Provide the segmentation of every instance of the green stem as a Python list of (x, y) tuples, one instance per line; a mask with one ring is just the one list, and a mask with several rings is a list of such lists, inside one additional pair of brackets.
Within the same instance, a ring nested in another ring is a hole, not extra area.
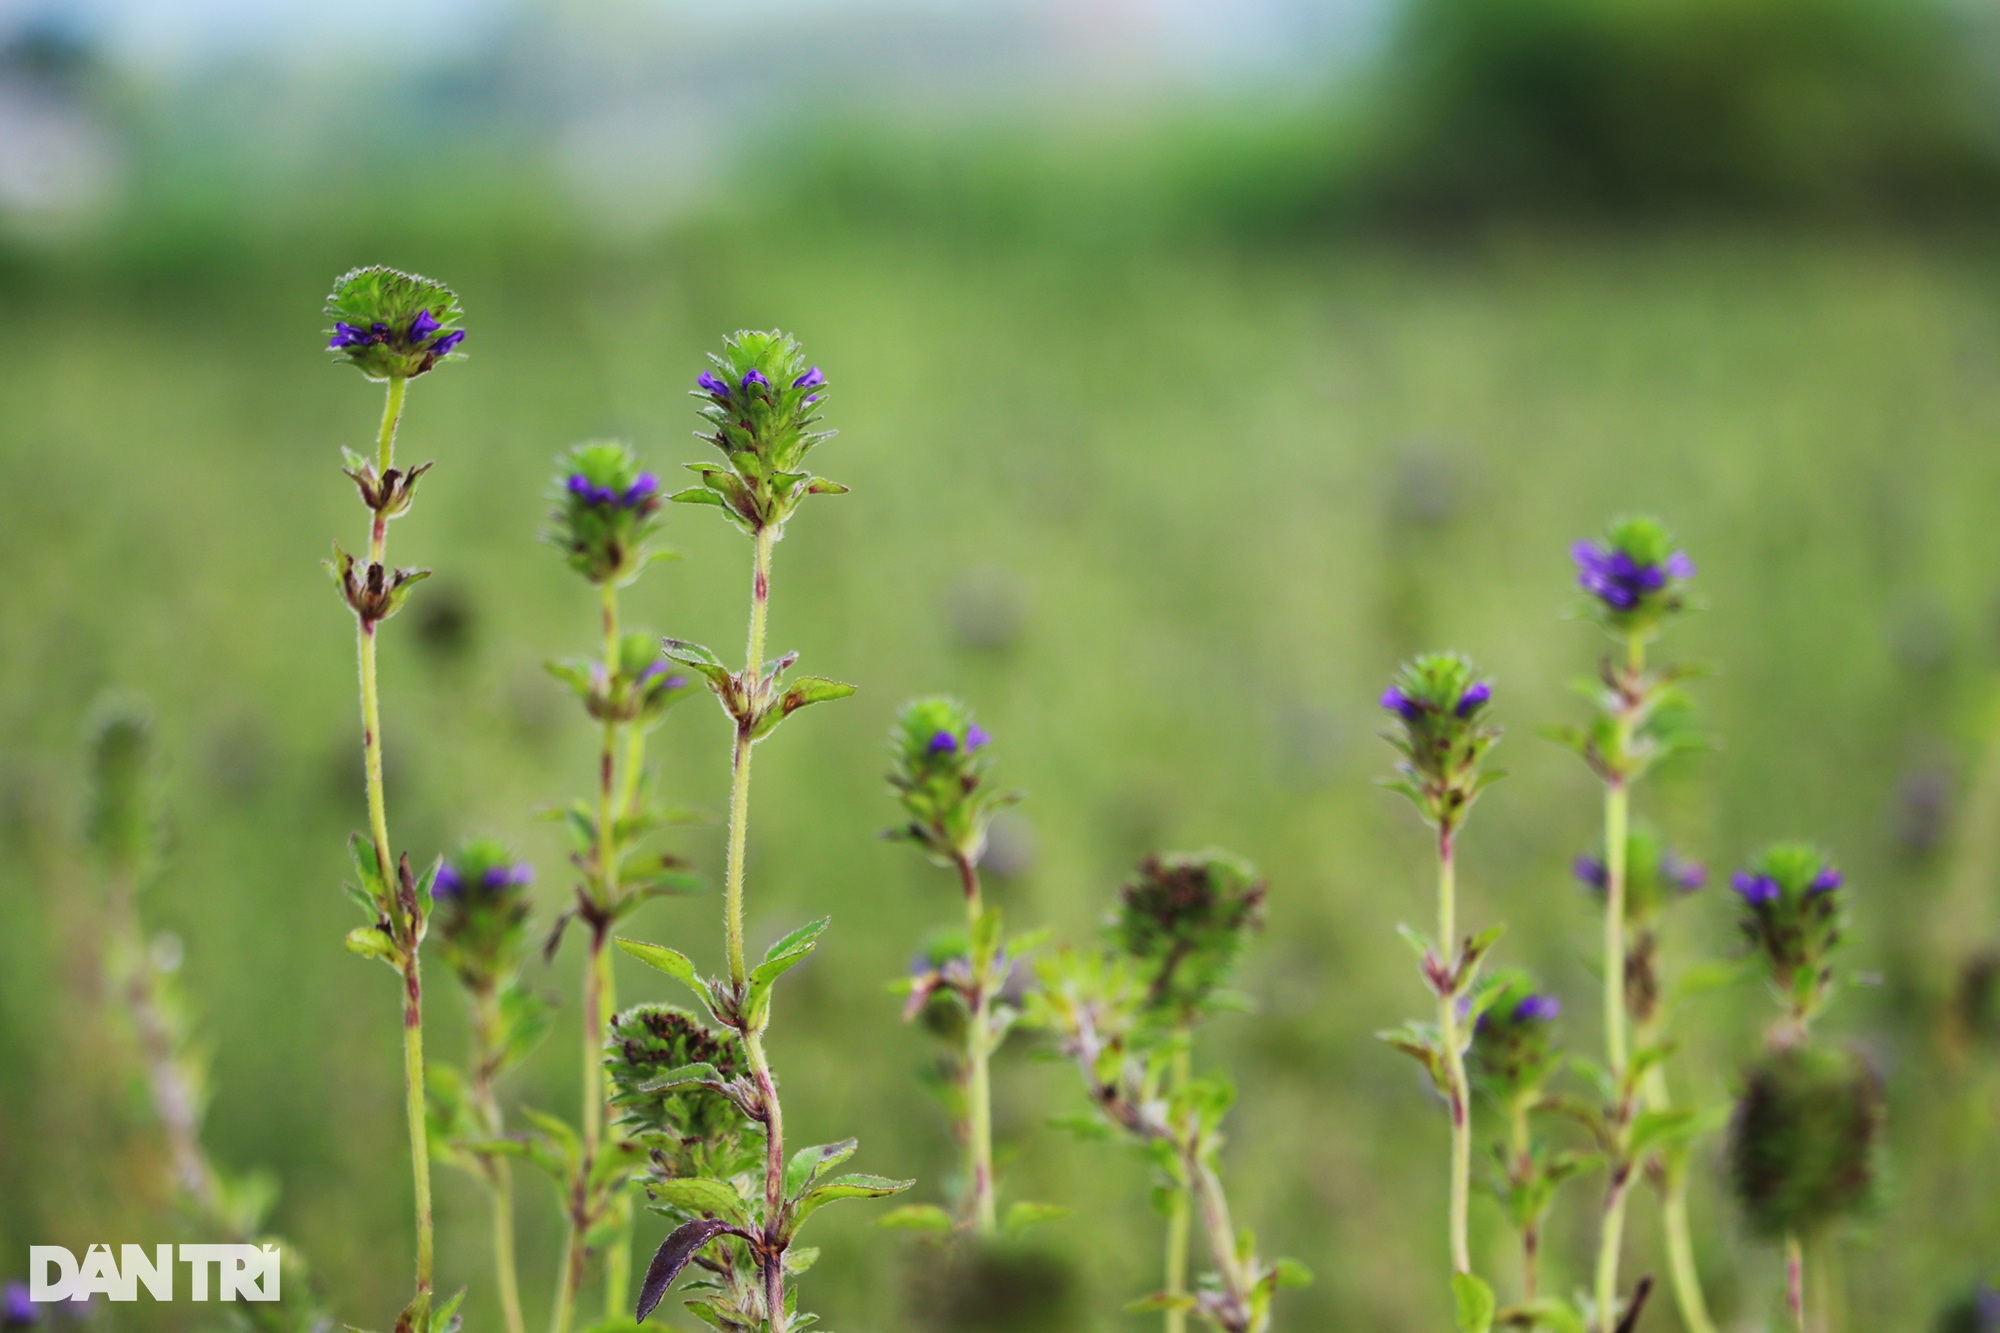
[[(1456, 997), (1447, 987), (1438, 996), (1439, 1026), (1443, 1045), (1452, 1136), (1449, 1228), (1450, 1250), (1454, 1273), (1470, 1273), (1469, 1214), (1471, 1146), (1470, 1110)], [(1445, 952), (1445, 966), (1451, 967), (1457, 959), (1455, 913), (1455, 863), (1452, 832), (1448, 826), (1440, 829), (1438, 847), (1439, 871), (1439, 949)]]
[(585, 1257), (580, 1233), (574, 1217), (575, 1207), (573, 1203), (571, 1220), (566, 1231), (565, 1242), (558, 1275), (558, 1284), (551, 1324), (552, 1333), (569, 1333), (578, 1293), (581, 1287)]
[(1183, 1148), (1184, 1165), (1190, 1178), (1226, 1303), (1226, 1326), (1230, 1333), (1259, 1333), (1268, 1318), (1251, 1323), (1250, 1283), (1237, 1250), (1237, 1238), (1221, 1181), (1205, 1159), (1205, 1155), (1199, 1143), (1190, 1143)]
[[(491, 1196), (494, 1262), (506, 1333), (523, 1333), (524, 1325), (520, 1303), (514, 1240), (511, 1168), (507, 1158), (495, 1156), (485, 1160)], [(498, 1042), (499, 1020), (496, 991), (489, 986), (474, 993), (475, 1055), (473, 1097), (485, 1133), (497, 1139), (505, 1129), (493, 1082), (494, 1068), (499, 1057)]]
[(1787, 1235), (1785, 1241), (1787, 1306), (1796, 1333), (1806, 1333), (1807, 1327), (1804, 1293), (1804, 1259), (1802, 1245), (1796, 1235)]
[[(1532, 1166), (1532, 1144), (1529, 1119), (1530, 1099), (1517, 1097), (1510, 1106), (1510, 1146), (1514, 1162), (1513, 1175), (1518, 1181)], [(1539, 1219), (1531, 1219), (1522, 1227), (1522, 1299), (1524, 1303), (1533, 1303), (1538, 1297), (1540, 1226)]]
[[(1603, 952), (1603, 1016), (1609, 1071), (1618, 1089), (1619, 1104), (1613, 1108), (1614, 1151), (1596, 1265), (1594, 1295), (1602, 1328), (1607, 1331), (1615, 1326), (1624, 1221), (1635, 1166), (1628, 1150), (1633, 1097), (1627, 1085), (1629, 1054), (1626, 1021), (1626, 894), (1628, 874), (1629, 788), (1622, 766), (1607, 779), (1604, 805), (1606, 888)], [(1637, 690), (1644, 667), (1644, 643), (1638, 634), (1627, 637), (1625, 698), (1620, 700), (1615, 754), (1618, 765), (1624, 765), (1631, 744), (1633, 705), (1628, 692)]]
[[(1669, 1262), (1669, 1271), (1679, 1312), (1688, 1333), (1716, 1333), (1716, 1328), (1708, 1309), (1694, 1257), (1687, 1198), (1687, 1173), (1684, 1165), (1667, 1164), (1662, 1193), (1662, 1219)], [(1662, 1067), (1656, 1065), (1648, 1070), (1641, 1084), (1649, 1111), (1663, 1112), (1671, 1109), (1671, 1097)]]
[[(969, 1079), (969, 1116), (968, 1135), (969, 1171), (973, 1192), (973, 1219), (979, 1233), (990, 1237), (998, 1230), (993, 1167), (990, 1061), (991, 981), (984, 967), (976, 967), (972, 977), (973, 1003), (966, 1038), (966, 1055)], [(969, 941), (976, 938), (984, 907), (976, 868), (968, 858), (961, 856), (957, 860), (965, 902)]]
[[(1172, 1296), (1186, 1296), (1192, 1220), (1192, 1202), (1188, 1187), (1184, 1185), (1174, 1189), (1168, 1221), (1165, 1258), (1165, 1291)], [(1171, 1066), (1171, 1092), (1176, 1095), (1184, 1090), (1191, 1076), (1191, 1052), (1188, 1045), (1188, 1034), (1183, 1032)], [(1185, 1333), (1187, 1323), (1185, 1309), (1171, 1308), (1165, 1312), (1165, 1333)]]
[[(416, 1290), (420, 1300), (433, 1289), (433, 1233), (425, 1111), (420, 962), (416, 947), (416, 922), (395, 919), (404, 949), (398, 965), (404, 980), (404, 1059), (406, 1082), (406, 1114), (411, 1150), (416, 1228)], [(359, 678), (364, 729), (364, 767), (370, 830), (380, 876), (394, 905), (400, 898), (387, 821), (376, 653), (375, 625), (358, 621)], [(378, 469), (385, 474), (393, 465), (393, 448), (408, 382), (397, 376), (388, 381), (383, 417), (378, 433)], [(369, 560), (372, 565), (386, 563), (386, 517), (377, 512), (370, 527)]]
[(1606, 785), (1604, 818), (1606, 846), (1606, 905), (1603, 948), (1604, 968), (1603, 1014), (1610, 1071), (1614, 1077), (1622, 1079), (1628, 1062), (1625, 999), (1626, 952), (1625, 919), (1629, 810), (1629, 790), (1621, 777)]

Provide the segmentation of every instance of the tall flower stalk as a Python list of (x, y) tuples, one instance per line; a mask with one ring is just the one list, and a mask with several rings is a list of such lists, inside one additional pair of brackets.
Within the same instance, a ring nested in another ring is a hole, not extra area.
[(524, 1333), (514, 1237), (512, 1171), (507, 1151), (497, 1148), (507, 1130), (496, 1087), (502, 1074), (519, 1065), (547, 1031), (552, 1012), (548, 1001), (523, 983), (519, 974), (528, 952), (531, 868), (493, 839), (468, 839), (443, 861), (432, 886), (437, 938), (446, 963), (466, 993), (472, 1017), (472, 1044), (466, 1072), (441, 1064), (431, 1068), (429, 1088), (432, 1136), (443, 1157), (474, 1175), (489, 1191), (495, 1281), (506, 1333)]
[(1183, 1226), (1169, 1217), (1169, 1248), (1164, 1289), (1127, 1307), (1130, 1312), (1160, 1311), (1169, 1319), (1191, 1313), (1223, 1333), (1265, 1333), (1278, 1288), (1310, 1283), (1310, 1273), (1294, 1260), (1260, 1260), (1251, 1234), (1234, 1223), (1222, 1175), (1223, 1122), (1235, 1093), (1224, 1076), (1194, 1077), (1188, 1043), (1193, 1026), (1220, 998), (1248, 933), (1261, 925), (1265, 886), (1251, 866), (1226, 852), (1151, 857), (1124, 888), (1110, 925), (1111, 949), (1062, 949), (1040, 962), (1028, 1005), (1031, 1019), (1080, 1070), (1093, 1116), (1078, 1126), (1091, 1134), (1107, 1130), (1139, 1148), (1162, 1174), (1168, 1194), (1200, 1218), (1213, 1271), (1191, 1287), (1187, 1284)]
[[(1660, 759), (1698, 744), (1679, 683), (1689, 672), (1681, 667), (1647, 670), (1646, 646), (1687, 603), (1685, 588), (1695, 569), (1664, 526), (1648, 517), (1614, 519), (1602, 543), (1580, 542), (1572, 550), (1590, 616), (1622, 650), (1601, 661), (1595, 715), (1587, 726), (1551, 733), (1582, 757), (1603, 785), (1603, 870), (1602, 1007), (1606, 1055), (1601, 1089), (1606, 1104), (1598, 1127), (1606, 1150), (1608, 1182), (1602, 1212), (1592, 1291), (1600, 1329), (1617, 1327), (1624, 1304), (1618, 1279), (1630, 1189), (1651, 1151), (1683, 1145), (1696, 1127), (1692, 1114), (1667, 1107), (1664, 1079), (1653, 1077), (1669, 1051), (1650, 1029), (1637, 1049), (1631, 1044), (1633, 956), (1627, 937), (1632, 786)], [(1676, 1288), (1684, 1318), (1697, 1333), (1709, 1326), (1690, 1259), (1675, 1265)], [(1677, 1253), (1691, 1255), (1681, 1181), (1669, 1179), (1668, 1225), (1681, 1227), (1668, 1244)]]
[(1885, 1107), (1881, 1078), (1859, 1053), (1814, 1045), (1811, 1026), (1837, 991), (1833, 958), (1845, 935), (1844, 877), (1824, 854), (1808, 844), (1774, 844), (1731, 880), (1740, 901), (1740, 926), (1780, 1008), (1780, 1019), (1767, 1035), (1765, 1050), (1747, 1072), (1732, 1123), (1729, 1178), (1751, 1234), (1784, 1246), (1787, 1312), (1797, 1333), (1809, 1328), (1804, 1270), (1808, 1245), (1829, 1233), (1838, 1221), (1870, 1209), (1877, 1196)]
[(647, 900), (687, 890), (693, 883), (676, 858), (646, 849), (647, 836), (682, 816), (653, 802), (645, 761), (646, 738), (672, 706), (698, 687), (660, 659), (653, 634), (623, 626), (619, 592), (667, 552), (652, 545), (665, 506), (659, 484), (626, 443), (598, 441), (575, 445), (559, 459), (548, 540), (596, 591), (602, 644), (597, 660), (565, 659), (548, 664), (551, 672), (569, 686), (600, 733), (596, 791), (563, 810), (579, 875), (574, 904), (562, 920), (575, 919), (587, 934), (581, 1005), (581, 1133), (574, 1169), (558, 1154), (567, 1225), (551, 1324), (553, 1333), (566, 1333), (572, 1324), (587, 1262), (593, 1253), (603, 1253), (606, 1313), (621, 1311), (630, 1299), (630, 1199), (616, 1164), (631, 1155), (613, 1136), (604, 1058), (617, 998), (609, 944), (618, 925)]
[[(666, 656), (706, 681), (732, 725), (730, 817), (724, 903), (726, 975), (706, 979), (675, 949), (620, 938), (625, 951), (690, 986), (723, 1032), (711, 1032), (693, 1015), (658, 1012), (656, 1035), (643, 1011), (622, 1019), (610, 1060), (634, 1135), (651, 1157), (645, 1185), (658, 1208), (680, 1222), (657, 1251), (642, 1284), (635, 1316), (643, 1321), (690, 1263), (702, 1274), (688, 1307), (713, 1325), (781, 1333), (812, 1320), (796, 1310), (791, 1280), (816, 1253), (793, 1246), (799, 1227), (818, 1208), (837, 1199), (894, 1195), (914, 1183), (862, 1175), (826, 1176), (857, 1149), (853, 1139), (786, 1154), (779, 1086), (764, 1045), (777, 978), (807, 957), (828, 923), (824, 918), (791, 933), (749, 965), (744, 930), (745, 868), (753, 749), (798, 708), (851, 695), (855, 687), (813, 676), (784, 681), (796, 653), (765, 661), (773, 547), (803, 498), (847, 489), (803, 470), (807, 455), (832, 433), (813, 430), (826, 381), (787, 334), (743, 331), (728, 338), (695, 388), (707, 438), (727, 461), (691, 465), (702, 484), (671, 497), (678, 502), (714, 505), (752, 540), (752, 577), (745, 666), (732, 672), (707, 647), (666, 639)], [(735, 1170), (761, 1146), (762, 1178)], [(686, 1129), (699, 1115), (702, 1131), (691, 1144)], [(711, 1055), (670, 1067), (665, 1061), (691, 1054)], [(734, 1181), (751, 1181), (747, 1195)]]
[(427, 570), (392, 569), (387, 563), (388, 522), (408, 512), (428, 463), (406, 470), (395, 467), (394, 448), (409, 383), (458, 353), (463, 337), (456, 294), (436, 281), (382, 267), (355, 269), (338, 280), (327, 302), (330, 353), (385, 387), (385, 400), (373, 460), (346, 450), (346, 469), (372, 519), (365, 559), (358, 560), (336, 545), (328, 568), (356, 619), (368, 832), (351, 840), (359, 885), (350, 891), (372, 922), (347, 934), (348, 949), (388, 964), (399, 974), (403, 999), (405, 1106), (413, 1178), (416, 1244), (414, 1296), (398, 1320), (398, 1328), (423, 1331), (452, 1322), (458, 1299), (433, 1307), (433, 1227), (427, 1138), (420, 948), (426, 929), (434, 864), (417, 875), (393, 850), (387, 819), (376, 648), (379, 626), (398, 611)]
[[(952, 870), (963, 900), (964, 928), (932, 940), (909, 980), (905, 1020), (920, 1018), (954, 1049), (946, 1058), (940, 1093), (967, 1153), (963, 1205), (959, 1218), (924, 1204), (895, 1209), (883, 1225), (940, 1230), (967, 1229), (989, 1239), (1001, 1230), (993, 1154), (991, 1058), (1021, 1014), (1006, 992), (1029, 941), (1005, 941), (1000, 910), (985, 903), (978, 869), (994, 814), (1020, 799), (1020, 793), (995, 790), (988, 782), (991, 738), (961, 702), (930, 697), (907, 703), (890, 734), (891, 770), (888, 780), (906, 819), (883, 836), (913, 843), (936, 865)], [(1009, 1231), (1052, 1212), (1039, 1205), (1018, 1206), (1008, 1214)]]
[(1380, 701), (1398, 724), (1384, 735), (1403, 757), (1389, 787), (1405, 794), (1436, 833), (1438, 935), (1435, 942), (1406, 927), (1403, 932), (1419, 956), (1422, 975), (1437, 1001), (1434, 1024), (1409, 1024), (1382, 1037), (1423, 1064), (1446, 1104), (1450, 1119), (1448, 1246), (1456, 1301), (1492, 1311), (1491, 1287), (1473, 1273), (1469, 1240), (1472, 1110), (1464, 1054), (1480, 1010), (1477, 989), (1481, 965), (1502, 931), (1499, 926), (1461, 939), (1457, 917), (1455, 860), (1456, 837), (1480, 792), (1500, 775), (1484, 768), (1484, 759), (1501, 732), (1488, 718), (1492, 689), (1465, 655), (1447, 652), (1423, 655), (1405, 666)]

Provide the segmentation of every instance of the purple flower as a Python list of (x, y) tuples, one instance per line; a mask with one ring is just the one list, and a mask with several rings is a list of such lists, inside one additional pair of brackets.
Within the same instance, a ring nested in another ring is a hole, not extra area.
[(453, 865), (447, 862), (440, 866), (433, 881), (432, 896), (434, 900), (456, 901), (462, 898), (465, 886), (463, 877)]
[(4, 1287), (4, 1299), (0, 1299), (0, 1326), (11, 1328), (31, 1326), (37, 1322), (39, 1312), (37, 1303), (31, 1299), (28, 1286), (18, 1281), (10, 1281)]
[(429, 309), (420, 311), (412, 323), (408, 335), (409, 341), (415, 343), (438, 331), (441, 325), (431, 314)]
[(1489, 682), (1480, 681), (1469, 687), (1461, 697), (1455, 709), (1456, 716), (1462, 719), (1467, 717), (1476, 709), (1490, 699), (1492, 691)]
[(1399, 688), (1392, 686), (1380, 698), (1380, 705), (1385, 709), (1397, 713), (1407, 721), (1417, 721), (1424, 712), (1423, 706), (1403, 693)]
[(447, 355), (463, 341), (466, 335), (464, 330), (455, 330), (445, 334), (434, 342), (429, 349), (434, 355), (441, 356)]
[(1579, 855), (1572, 864), (1572, 874), (1582, 883), (1599, 891), (1608, 889), (1608, 871), (1603, 861), (1591, 855)]
[(1700, 889), (1707, 880), (1707, 868), (1699, 862), (1681, 860), (1672, 850), (1662, 854), (1659, 870), (1662, 881), (1675, 890), (1682, 893), (1690, 893)]
[(570, 475), (566, 483), (566, 489), (573, 495), (588, 502), (591, 493), (593, 489), (592, 485), (586, 477), (579, 473)]
[(731, 393), (729, 384), (710, 371), (704, 371), (697, 379), (698, 387), (715, 397), (727, 400)]
[(532, 866), (524, 862), (492, 867), (483, 873), (480, 882), (482, 888), (490, 892), (495, 892), (511, 888), (524, 887), (533, 883), (534, 875)]
[(1532, 994), (1522, 999), (1515, 1007), (1512, 1014), (1514, 1021), (1520, 1023), (1536, 1022), (1541, 1023), (1551, 1022), (1560, 1014), (1561, 1006), (1559, 999), (1552, 995)]
[(815, 388), (825, 384), (825, 376), (819, 367), (815, 366), (796, 378), (792, 383), (792, 388)]
[(1808, 885), (1806, 891), (1807, 896), (1815, 896), (1830, 892), (1840, 887), (1844, 880), (1842, 872), (1830, 865), (1820, 871)]
[(955, 753), (959, 746), (958, 740), (948, 730), (938, 730), (930, 739), (927, 746), (927, 752), (934, 755), (939, 754)]
[(1597, 597), (1613, 610), (1626, 611), (1635, 608), (1644, 597), (1665, 588), (1669, 578), (1684, 579), (1693, 577), (1694, 567), (1684, 552), (1674, 552), (1663, 565), (1639, 564), (1627, 553), (1585, 541), (1574, 544), (1571, 555), (1578, 568), (1578, 584), (1585, 591)]
[(336, 323), (334, 335), (329, 344), (329, 350), (338, 350), (351, 347), (368, 345), (370, 339), (367, 333), (356, 327), (341, 321)]
[(968, 726), (965, 738), (965, 744), (968, 751), (976, 750), (991, 742), (991, 736), (976, 723), (972, 723)]
[(820, 400), (821, 396), (816, 394), (808, 395), (802, 400), (802, 404), (807, 405), (815, 404)]
[(640, 474), (633, 484), (627, 488), (622, 497), (623, 504), (627, 507), (635, 507), (653, 496), (658, 490), (658, 479), (648, 471)]
[(758, 369), (752, 368), (745, 373), (741, 381), (741, 387), (747, 391), (754, 385), (769, 389), (769, 381)]
[(1732, 875), (1731, 887), (1752, 907), (1774, 903), (1781, 895), (1781, 888), (1772, 877), (1741, 870)]

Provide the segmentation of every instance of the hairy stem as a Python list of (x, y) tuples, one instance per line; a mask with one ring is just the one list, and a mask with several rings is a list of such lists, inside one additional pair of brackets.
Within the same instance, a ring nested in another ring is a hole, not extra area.
[[(1168, 1221), (1165, 1257), (1165, 1290), (1170, 1296), (1187, 1295), (1187, 1281), (1192, 1222), (1192, 1201), (1188, 1187), (1181, 1185), (1174, 1190)], [(1171, 1092), (1176, 1095), (1185, 1088), (1191, 1075), (1191, 1052), (1187, 1044), (1187, 1035), (1183, 1032), (1181, 1044), (1175, 1053), (1171, 1070)], [(1171, 1307), (1165, 1313), (1165, 1333), (1185, 1333), (1187, 1325), (1186, 1310)]]
[(1620, 1105), (1613, 1110), (1617, 1148), (1603, 1214), (1594, 1293), (1603, 1329), (1614, 1327), (1622, 1238), (1632, 1165), (1625, 1157), (1631, 1110), (1629, 1095), (1623, 1091), (1628, 1060), (1625, 1018), (1625, 901), (1629, 792), (1621, 776), (1608, 782), (1605, 797), (1606, 893), (1604, 937), (1604, 1015), (1609, 1072), (1620, 1088)]
[(764, 1255), (762, 1271), (770, 1333), (784, 1333), (789, 1323), (784, 1306), (783, 1252), (779, 1247), (780, 1220), (784, 1201), (784, 1159), (782, 1114), (774, 1076), (763, 1048), (760, 1032), (746, 1035), (746, 1050), (765, 1113), (766, 1145)]
[[(416, 1227), (416, 1286), (419, 1299), (432, 1290), (433, 1235), (425, 1109), (420, 966), (414, 921), (396, 921), (403, 945), (399, 966), (404, 982), (404, 1034), (406, 1089), (406, 1116), (410, 1136)], [(387, 821), (374, 623), (358, 620), (359, 677), (364, 730), (364, 764), (370, 831), (380, 875), (393, 903), (400, 901)], [(388, 381), (383, 418), (378, 433), (378, 467), (384, 475), (393, 465), (394, 444), (407, 386), (406, 380), (394, 376)], [(370, 564), (386, 564), (386, 516), (378, 511), (372, 521), (369, 551)]]
[[(488, 1157), (485, 1164), (490, 1193), (495, 1274), (506, 1333), (523, 1333), (524, 1323), (520, 1304), (514, 1242), (511, 1167), (506, 1157)], [(501, 1053), (498, 1048), (499, 1019), (496, 990), (487, 986), (474, 993), (474, 1035), (476, 1044), (472, 1094), (482, 1128), (488, 1135), (497, 1138), (505, 1128), (492, 1078)]]
[(1230, 1333), (1260, 1333), (1250, 1322), (1250, 1282), (1237, 1251), (1237, 1239), (1221, 1181), (1206, 1159), (1200, 1144), (1190, 1144), (1183, 1148), (1183, 1159), (1202, 1218), (1211, 1253), (1225, 1296)]
[[(1439, 1026), (1444, 1052), (1448, 1104), (1451, 1117), (1451, 1159), (1449, 1235), (1451, 1258), (1455, 1273), (1470, 1273), (1469, 1216), (1471, 1144), (1470, 1110), (1456, 997), (1449, 987), (1440, 987), (1438, 999)], [(1455, 891), (1455, 863), (1452, 833), (1448, 827), (1440, 829), (1438, 845), (1439, 877), (1439, 949), (1445, 952), (1444, 966), (1453, 967), (1456, 958)]]
[[(980, 1234), (990, 1236), (998, 1230), (993, 1169), (991, 1085), (990, 1072), (991, 980), (983, 967), (976, 967), (972, 977), (973, 995), (972, 1012), (966, 1035), (966, 1057), (968, 1073), (969, 1122), (967, 1135), (974, 1224)], [(981, 890), (976, 868), (970, 859), (961, 855), (957, 862), (965, 903), (969, 941), (976, 936), (983, 909)]]

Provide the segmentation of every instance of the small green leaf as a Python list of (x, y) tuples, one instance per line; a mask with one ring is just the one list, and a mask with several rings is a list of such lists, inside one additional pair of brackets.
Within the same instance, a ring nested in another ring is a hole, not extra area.
[(767, 963), (792, 955), (800, 955), (810, 950), (818, 938), (830, 924), (830, 916), (812, 922), (793, 931), (775, 943), (766, 951), (763, 961)]
[(670, 948), (617, 936), (618, 946), (632, 957), (678, 980), (699, 994), (703, 993), (701, 982), (691, 961), (684, 955)]
[(679, 1067), (657, 1078), (641, 1084), (637, 1090), (644, 1093), (663, 1092), (675, 1087), (694, 1084), (719, 1086), (722, 1082), (722, 1075), (711, 1063), (694, 1063)]
[(1310, 1269), (1298, 1261), (1288, 1258), (1279, 1258), (1273, 1268), (1277, 1286), (1281, 1288), (1301, 1288), (1309, 1286), (1313, 1283), (1314, 1277)]
[(720, 1216), (747, 1226), (749, 1221), (744, 1200), (734, 1187), (723, 1181), (699, 1177), (649, 1179), (646, 1183), (647, 1191), (655, 1201), (691, 1212)]
[(953, 1219), (945, 1209), (933, 1204), (910, 1204), (895, 1208), (878, 1220), (876, 1226), (886, 1229), (915, 1230), (948, 1233), (955, 1229)]
[(887, 1197), (909, 1189), (915, 1184), (914, 1179), (898, 1181), (879, 1176), (860, 1174), (849, 1174), (817, 1186), (806, 1193), (797, 1201), (793, 1222), (794, 1231), (811, 1213), (828, 1203), (846, 1199)]
[(396, 966), (396, 949), (394, 943), (386, 933), (376, 926), (355, 927), (344, 938), (345, 948), (360, 956), (374, 958), (392, 966)]
[(1002, 1230), (1009, 1239), (1016, 1239), (1038, 1225), (1070, 1216), (1073, 1210), (1065, 1206), (1025, 1201), (1018, 1201), (1009, 1207), (1002, 1222)]
[(1456, 1315), (1456, 1326), (1460, 1333), (1491, 1333), (1496, 1309), (1494, 1296), (1490, 1287), (1481, 1279), (1471, 1273), (1462, 1272), (1453, 1274), (1452, 1283)]
[(852, 1137), (840, 1142), (804, 1148), (793, 1155), (786, 1169), (784, 1185), (787, 1196), (796, 1195), (807, 1186), (817, 1181), (820, 1176), (852, 1155), (858, 1149), (858, 1141)]

